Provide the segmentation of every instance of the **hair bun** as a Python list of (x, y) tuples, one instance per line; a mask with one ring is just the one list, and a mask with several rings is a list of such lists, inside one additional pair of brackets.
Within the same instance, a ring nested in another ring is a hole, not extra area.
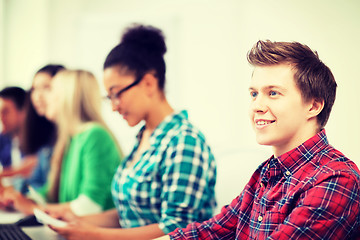
[(162, 56), (166, 53), (166, 47), (163, 32), (159, 29), (154, 27), (135, 24), (131, 27), (127, 28), (122, 37), (121, 42), (122, 45), (133, 46), (137, 48), (141, 48), (145, 51), (152, 53), (158, 54)]

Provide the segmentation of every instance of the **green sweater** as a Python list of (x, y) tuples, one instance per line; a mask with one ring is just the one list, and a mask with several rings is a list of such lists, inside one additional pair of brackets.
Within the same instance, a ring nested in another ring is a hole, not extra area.
[(120, 155), (119, 150), (112, 137), (103, 127), (97, 124), (93, 124), (84, 131), (72, 137), (68, 149), (63, 158), (60, 181), (59, 192), (59, 203), (68, 202), (76, 199), (79, 195), (84, 194), (102, 207), (104, 211), (114, 207), (111, 196), (111, 182), (116, 169), (120, 162)]

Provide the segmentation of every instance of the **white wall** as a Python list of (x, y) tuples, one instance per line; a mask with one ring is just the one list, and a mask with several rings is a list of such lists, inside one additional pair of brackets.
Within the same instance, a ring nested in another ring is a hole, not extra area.
[[(0, 37), (0, 85), (3, 80), (5, 76), (4, 73), (4, 54), (5, 56), (4, 49), (5, 45), (4, 44), (4, 38), (2, 37)], [(5, 14), (5, 7), (4, 0), (0, 0), (0, 36), (4, 36)]]
[[(5, 46), (4, 54), (0, 69), (4, 69), (5, 78), (0, 80), (0, 85), (11, 84), (19, 84), (25, 87), (29, 87), (33, 73), (42, 65), (51, 62), (60, 62), (69, 67), (78, 67), (92, 70), (100, 80), (102, 76), (102, 64), (107, 53), (119, 40), (123, 28), (132, 22), (141, 22), (154, 25), (163, 29), (167, 38), (168, 50), (166, 60), (168, 65), (167, 84), (167, 95), (173, 105), (179, 109), (185, 108), (189, 110), (190, 118), (206, 135), (218, 160), (219, 172), (219, 185), (223, 186), (219, 191), (225, 192), (219, 199), (221, 205), (240, 191), (254, 169), (271, 152), (269, 148), (256, 145), (247, 115), (249, 98), (247, 89), (251, 73), (251, 69), (246, 61), (246, 53), (257, 40), (264, 39), (279, 41), (299, 41), (318, 51), (321, 59), (332, 69), (338, 84), (337, 98), (330, 120), (326, 129), (331, 143), (360, 165), (360, 153), (357, 149), (360, 143), (360, 110), (358, 59), (360, 45), (356, 43), (360, 37), (360, 2), (356, 0), (317, 0), (290, 1), (284, 0), (188, 0), (180, 1), (158, 0), (147, 1), (143, 0), (31, 0), (2, 0), (6, 12), (3, 32), (0, 38)], [(107, 107), (104, 114), (126, 152), (131, 148), (136, 130), (129, 128), (121, 118)], [(239, 186), (233, 189), (223, 185), (230, 180)]]
[(1, 81), (1, 85), (18, 85), (26, 87), (30, 86), (31, 78), (35, 71), (48, 57), (48, 37), (49, 31), (47, 23), (48, 23), (48, 11), (47, 0), (34, 0), (30, 1), (26, 0), (4, 0), (4, 13), (5, 17), (4, 32), (1, 36), (4, 42), (4, 62), (3, 60), (4, 77)]

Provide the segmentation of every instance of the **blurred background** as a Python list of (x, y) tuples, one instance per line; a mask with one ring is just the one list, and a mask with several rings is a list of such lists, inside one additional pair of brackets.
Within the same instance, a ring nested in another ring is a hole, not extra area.
[[(257, 145), (248, 117), (249, 100), (248, 87), (252, 71), (246, 60), (246, 53), (258, 39), (269, 39), (275, 41), (298, 41), (317, 51), (320, 57), (332, 70), (338, 84), (337, 98), (329, 121), (326, 128), (330, 143), (340, 150), (360, 166), (360, 83), (359, 64), (360, 46), (357, 42), (360, 38), (360, 0), (306, 0), (300, 1), (278, 0), (114, 0), (0, 0), (0, 88), (14, 84), (29, 90), (34, 72), (47, 63), (62, 63), (68, 68), (81, 68), (92, 71), (97, 77), (102, 88), (102, 65), (108, 52), (117, 44), (124, 29), (133, 22), (153, 25), (162, 29), (165, 34), (168, 50), (165, 56), (167, 63), (167, 81), (166, 94), (172, 105), (179, 110), (187, 108), (191, 121), (201, 129), (207, 138), (217, 159), (218, 167), (218, 194), (219, 206), (227, 203), (240, 192), (257, 166), (271, 155), (271, 148)], [(111, 112), (110, 106), (104, 104), (104, 113), (111, 128), (118, 139), (126, 154), (131, 150), (138, 127), (130, 128), (118, 114)]]

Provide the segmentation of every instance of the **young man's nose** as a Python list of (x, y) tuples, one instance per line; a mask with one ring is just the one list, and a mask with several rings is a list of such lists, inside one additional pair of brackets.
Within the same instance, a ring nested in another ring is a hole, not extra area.
[(255, 100), (252, 103), (251, 107), (254, 112), (265, 112), (267, 108), (266, 101), (260, 94), (259, 96), (257, 96)]

